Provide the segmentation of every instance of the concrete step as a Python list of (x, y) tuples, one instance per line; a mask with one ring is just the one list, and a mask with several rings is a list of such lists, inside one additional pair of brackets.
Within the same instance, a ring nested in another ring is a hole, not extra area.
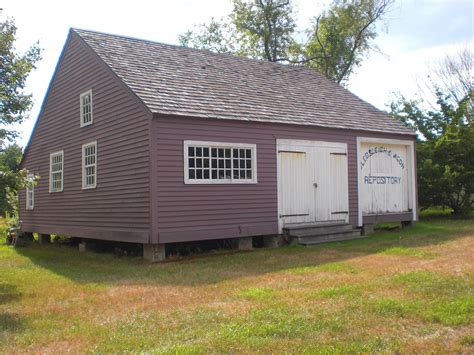
[(340, 224), (336, 225), (316, 226), (310, 228), (310, 227), (302, 229), (289, 230), (288, 234), (293, 237), (303, 237), (310, 236), (325, 235), (339, 232), (352, 231), (353, 229), (352, 225), (348, 224)]
[(366, 237), (361, 235), (360, 230), (350, 230), (348, 231), (343, 231), (324, 235), (320, 235), (300, 237), (292, 237), (293, 241), (303, 245), (312, 245), (330, 242), (357, 239)]
[(283, 228), (284, 230), (291, 231), (302, 230), (316, 228), (335, 226), (348, 225), (350, 225), (343, 220), (336, 220), (332, 221), (314, 222), (306, 223), (302, 223), (286, 224)]
[(336, 241), (347, 240), (361, 238), (361, 231), (357, 229), (353, 229), (352, 225), (343, 221), (327, 221), (323, 222), (294, 224), (287, 225), (283, 228), (284, 234), (292, 241), (304, 245), (310, 245)]

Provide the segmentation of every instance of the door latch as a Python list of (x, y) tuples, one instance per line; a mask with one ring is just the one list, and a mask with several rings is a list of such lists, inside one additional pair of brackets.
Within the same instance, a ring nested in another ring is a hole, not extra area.
[(318, 185), (315, 181), (315, 183), (313, 183), (313, 185), (316, 189), (318, 186)]

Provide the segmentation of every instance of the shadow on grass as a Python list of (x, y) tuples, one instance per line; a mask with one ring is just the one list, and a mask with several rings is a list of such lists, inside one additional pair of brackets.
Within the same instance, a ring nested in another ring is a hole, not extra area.
[[(20, 332), (24, 328), (23, 323), (19, 316), (13, 313), (6, 311), (0, 310), (0, 341), (4, 334), (15, 332)], [(0, 283), (0, 306), (4, 306), (21, 298), (21, 295), (16, 286), (10, 284), (4, 283)]]
[(359, 256), (383, 252), (395, 248), (416, 248), (444, 243), (474, 233), (474, 220), (440, 220), (439, 221), (421, 222), (414, 227), (407, 228), (400, 231), (376, 233), (365, 239), (325, 244), (312, 247), (288, 246), (277, 249), (257, 249), (251, 252), (242, 252), (217, 255), (205, 255), (195, 258), (155, 264), (150, 264), (140, 258), (125, 257), (121, 258), (108, 254), (99, 254), (91, 252), (80, 253), (74, 248), (58, 245), (43, 246), (35, 245), (18, 249), (18, 253), (29, 259), (35, 264), (79, 283), (96, 283), (104, 286), (118, 284), (142, 284), (183, 285), (190, 286), (212, 284), (231, 279), (308, 267), (322, 266), (326, 264), (339, 263)]

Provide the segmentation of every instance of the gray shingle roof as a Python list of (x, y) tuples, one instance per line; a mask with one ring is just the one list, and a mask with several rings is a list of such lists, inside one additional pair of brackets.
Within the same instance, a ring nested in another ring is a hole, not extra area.
[(403, 134), (415, 134), (411, 130), (337, 84), (328, 80), (320, 74), (306, 68), (249, 59), (230, 55), (220, 54), (109, 34), (73, 29), (90, 47), (144, 103), (151, 112), (174, 115), (250, 121), (296, 124)]

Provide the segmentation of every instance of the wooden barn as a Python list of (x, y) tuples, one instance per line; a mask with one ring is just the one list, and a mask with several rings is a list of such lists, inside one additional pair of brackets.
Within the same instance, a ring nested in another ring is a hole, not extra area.
[(39, 178), (38, 184), (20, 193), (20, 212), (21, 228), (24, 233), (57, 234), (85, 238), (143, 243), (145, 257), (152, 260), (164, 259), (166, 243), (231, 238), (239, 248), (251, 247), (252, 237), (262, 236), (266, 244), (273, 244), (282, 233), (304, 244), (357, 237), (361, 228), (385, 221), (416, 221), (415, 133), (340, 86), (309, 69), (243, 58), (103, 33), (72, 29), (65, 44), (21, 165)]

